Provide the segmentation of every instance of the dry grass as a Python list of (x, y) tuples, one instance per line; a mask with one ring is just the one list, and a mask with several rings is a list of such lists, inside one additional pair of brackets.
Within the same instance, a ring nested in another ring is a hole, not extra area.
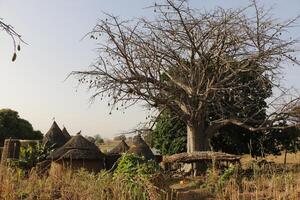
[(300, 200), (300, 163), (299, 161), (300, 153), (297, 154), (289, 154), (287, 160), (288, 164), (288, 168), (282, 168), (283, 156), (271, 156), (267, 157), (267, 161), (273, 161), (276, 163), (265, 163), (261, 165), (249, 158), (249, 156), (243, 156), (242, 160), (243, 164), (243, 169), (237, 167), (231, 172), (218, 170), (213, 167), (209, 169), (207, 174), (199, 177), (182, 179), (166, 178), (168, 176), (160, 176), (156, 181), (140, 178), (136, 178), (130, 181), (121, 176), (113, 179), (113, 174), (103, 171), (98, 174), (92, 174), (85, 171), (72, 172), (68, 171), (64, 173), (62, 177), (55, 177), (39, 176), (33, 171), (28, 175), (25, 176), (23, 171), (0, 167), (0, 200), (38, 199), (47, 200), (54, 199), (71, 200), (99, 200), (126, 200), (133, 199), (137, 200), (148, 199), (166, 199), (166, 193), (159, 189), (163, 188), (165, 192), (173, 189), (173, 193), (168, 193), (168, 200), (172, 195), (173, 200), (188, 200), (209, 199), (232, 200), (261, 200), (265, 199), (276, 200)]
[(0, 200), (13, 200), (26, 199), (30, 200), (34, 199), (51, 200), (55, 199), (70, 200), (125, 200), (132, 199), (137, 200), (156, 199), (160, 199), (160, 193), (157, 192), (153, 184), (148, 180), (141, 177), (137, 177), (130, 181), (124, 177), (120, 176), (113, 178), (111, 174), (105, 171), (103, 171), (98, 174), (94, 174), (83, 171), (72, 172), (70, 171), (65, 172), (61, 177), (48, 176), (39, 176), (33, 171), (26, 177), (21, 170), (17, 170), (1, 167), (0, 170)]

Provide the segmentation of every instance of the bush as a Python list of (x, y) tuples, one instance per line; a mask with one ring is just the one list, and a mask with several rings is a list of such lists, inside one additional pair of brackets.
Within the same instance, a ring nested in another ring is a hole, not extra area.
[(123, 154), (119, 161), (118, 166), (113, 176), (117, 176), (121, 174), (127, 177), (142, 176), (149, 176), (154, 173), (158, 172), (159, 168), (158, 164), (154, 161), (147, 161), (144, 157), (140, 157), (133, 154)]

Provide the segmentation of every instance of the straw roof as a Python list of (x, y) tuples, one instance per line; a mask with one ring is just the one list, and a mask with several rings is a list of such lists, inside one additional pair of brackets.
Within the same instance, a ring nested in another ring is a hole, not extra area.
[(93, 160), (101, 159), (105, 156), (104, 155), (96, 145), (85, 138), (79, 133), (75, 136), (74, 136), (63, 146), (51, 153), (49, 157), (52, 159), (74, 159), (80, 160), (78, 159)]
[(64, 145), (66, 142), (67, 141), (63, 134), (61, 130), (55, 121), (54, 121), (51, 127), (44, 137), (43, 140), (43, 144), (47, 145), (45, 146), (50, 146), (54, 145), (55, 148), (58, 148)]
[(125, 153), (129, 150), (129, 146), (127, 144), (123, 139), (119, 144), (112, 149), (108, 154), (112, 155)]
[(71, 137), (66, 128), (64, 127), (63, 126), (62, 133), (67, 140), (69, 140)]
[(147, 159), (149, 160), (151, 159), (155, 159), (155, 157), (153, 153), (150, 148), (142, 138), (140, 134), (133, 138), (133, 144), (128, 151), (128, 153), (130, 153), (135, 154), (139, 156), (143, 156)]
[(166, 156), (163, 161), (165, 163), (171, 163), (176, 162), (189, 163), (206, 160), (226, 161), (239, 161), (241, 157), (236, 155), (219, 152), (205, 151), (198, 151), (200, 152), (183, 153), (175, 154), (170, 156)]

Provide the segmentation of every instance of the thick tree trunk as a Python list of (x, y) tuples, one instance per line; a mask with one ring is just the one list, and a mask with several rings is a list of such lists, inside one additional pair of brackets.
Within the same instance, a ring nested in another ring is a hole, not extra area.
[(209, 150), (209, 140), (207, 136), (206, 135), (205, 130), (204, 123), (188, 123), (187, 126), (187, 152), (201, 151), (205, 151)]

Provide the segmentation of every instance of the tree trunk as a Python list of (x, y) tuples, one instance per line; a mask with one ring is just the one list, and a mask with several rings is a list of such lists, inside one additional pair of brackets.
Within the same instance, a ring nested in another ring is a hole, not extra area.
[(205, 151), (209, 150), (209, 141), (205, 134), (205, 130), (204, 123), (188, 123), (187, 126), (187, 152), (201, 151)]

